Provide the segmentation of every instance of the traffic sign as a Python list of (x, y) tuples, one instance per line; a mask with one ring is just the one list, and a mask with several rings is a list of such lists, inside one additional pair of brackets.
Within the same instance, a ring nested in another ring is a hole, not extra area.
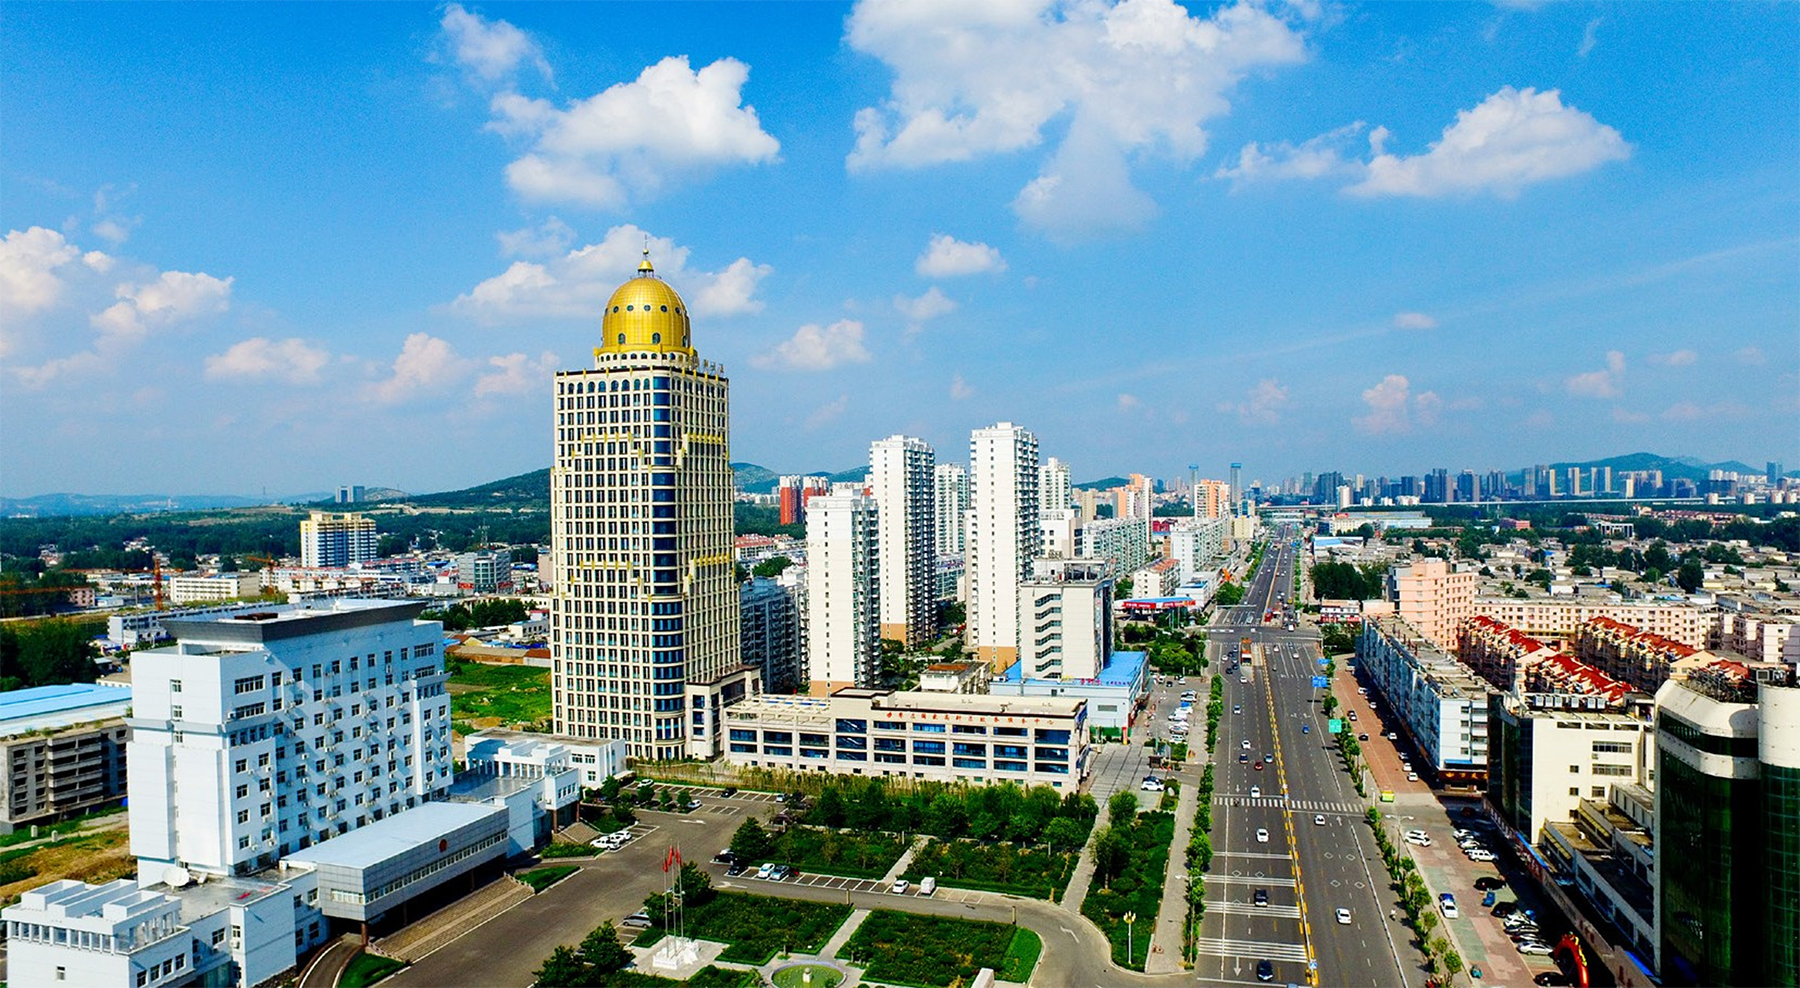
[(1323, 668), (1328, 665), (1328, 659), (1321, 656), (1316, 661), (1319, 667)]
[(1328, 681), (1327, 677), (1320, 675), (1316, 675), (1312, 677), (1312, 688), (1328, 688)]
[(1335, 734), (1344, 732), (1344, 721), (1340, 718), (1334, 718), (1329, 719), (1328, 728), (1329, 732)]

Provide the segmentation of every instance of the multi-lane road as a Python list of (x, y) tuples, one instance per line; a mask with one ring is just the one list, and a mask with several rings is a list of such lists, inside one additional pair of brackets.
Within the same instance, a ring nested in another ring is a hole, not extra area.
[[(1206, 984), (1257, 981), (1262, 960), (1274, 982), (1342, 986), (1389, 986), (1423, 981), (1415, 963), (1404, 961), (1405, 933), (1390, 920), (1391, 897), (1376, 847), (1362, 819), (1363, 805), (1342, 771), (1312, 684), (1320, 654), (1316, 636), (1262, 620), (1292, 594), (1295, 557), (1290, 534), (1273, 538), (1242, 605), (1222, 610), (1209, 632), (1210, 659), (1225, 682), (1225, 704), (1215, 756), (1214, 861), (1207, 882), (1207, 911), (1199, 941), (1198, 980)], [(1243, 638), (1251, 639), (1251, 661), (1239, 663)], [(1348, 910), (1348, 923), (1340, 922), (1339, 909)]]

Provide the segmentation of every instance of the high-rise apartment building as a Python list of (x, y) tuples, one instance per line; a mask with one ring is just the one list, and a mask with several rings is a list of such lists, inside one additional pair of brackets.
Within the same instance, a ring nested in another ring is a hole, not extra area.
[(617, 288), (606, 305), (592, 369), (561, 371), (555, 375), (555, 456), (551, 479), (551, 542), (555, 568), (551, 620), (552, 684), (557, 732), (571, 737), (624, 739), (633, 758), (709, 757), (717, 753), (722, 706), (757, 688), (755, 672), (741, 663), (739, 597), (733, 570), (733, 477), (728, 454), (728, 381), (721, 366), (701, 359), (691, 344), (689, 312), (681, 295), (655, 275), (647, 256), (636, 276)]
[(1656, 777), (1656, 886), (1657, 969), (1663, 985), (1800, 985), (1800, 690), (1790, 672), (1758, 684), (1742, 664), (1722, 662), (1682, 679), (1671, 679), (1657, 692)]
[(302, 566), (310, 568), (343, 567), (376, 559), (378, 538), (375, 520), (359, 513), (337, 513), (314, 511), (300, 523)]
[(962, 556), (966, 549), (966, 526), (970, 495), (968, 474), (962, 465), (955, 463), (939, 463), (935, 469), (935, 541), (937, 554)]
[(765, 691), (773, 693), (792, 693), (804, 683), (803, 639), (797, 586), (786, 586), (770, 578), (753, 577), (740, 585), (741, 644), (743, 662), (759, 668)]
[(806, 505), (812, 497), (825, 493), (830, 488), (829, 478), (821, 476), (787, 475), (779, 478), (777, 484), (779, 522), (783, 525), (804, 524)]
[[(1392, 566), (1387, 576), (1387, 597), (1395, 604), (1395, 613), (1440, 649), (1456, 648), (1458, 630), (1462, 621), (1473, 613), (1476, 572), (1462, 569), (1442, 559), (1419, 559), (1408, 564)], [(1519, 623), (1507, 621), (1515, 627), (1521, 627)]]
[(1235, 501), (1227, 484), (1218, 480), (1202, 479), (1196, 483), (1193, 495), (1195, 499), (1195, 516), (1202, 518), (1219, 518), (1232, 514)]
[(1051, 457), (1040, 470), (1040, 511), (1063, 509), (1072, 507), (1070, 471), (1067, 464), (1055, 457)]
[(1041, 540), (1038, 498), (1039, 488), (1039, 455), (1037, 439), (1032, 433), (1008, 421), (971, 432), (970, 489), (966, 556), (968, 641), (980, 659), (998, 672), (1017, 661), (1020, 629), (1018, 583), (1030, 575), (1031, 562)]
[(880, 599), (879, 530), (883, 523), (876, 500), (862, 493), (855, 485), (844, 485), (829, 494), (811, 499), (807, 528), (807, 662), (811, 693), (822, 696), (845, 687), (870, 687), (876, 684), (880, 658)]
[(871, 444), (870, 490), (878, 509), (879, 624), (881, 638), (901, 641), (909, 647), (921, 647), (936, 637), (936, 537), (935, 452), (922, 439), (896, 435)]

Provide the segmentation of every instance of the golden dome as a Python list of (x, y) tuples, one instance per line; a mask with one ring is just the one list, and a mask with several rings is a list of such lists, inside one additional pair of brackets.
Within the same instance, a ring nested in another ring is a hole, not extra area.
[(603, 340), (597, 352), (676, 352), (692, 354), (689, 317), (686, 304), (675, 290), (655, 275), (647, 251), (636, 275), (617, 288), (606, 305), (602, 323)]

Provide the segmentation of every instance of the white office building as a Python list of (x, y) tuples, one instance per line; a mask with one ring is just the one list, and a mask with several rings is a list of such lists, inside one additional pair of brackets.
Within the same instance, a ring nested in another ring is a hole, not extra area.
[(378, 534), (375, 520), (359, 513), (338, 513), (313, 511), (308, 518), (301, 521), (301, 566), (307, 568), (340, 568), (377, 559)]
[(879, 598), (879, 512), (876, 502), (853, 485), (841, 485), (826, 495), (812, 498), (807, 511), (807, 673), (813, 695), (826, 695), (842, 687), (871, 687), (879, 670), (880, 649)]
[(968, 640), (978, 658), (999, 672), (1018, 660), (1020, 625), (1018, 584), (1029, 575), (1041, 541), (1038, 498), (1040, 478), (1037, 439), (1032, 433), (1008, 421), (973, 431), (971, 438), (970, 487), (966, 559)]
[(634, 758), (714, 757), (721, 708), (757, 688), (753, 672), (741, 664), (739, 599), (733, 564), (733, 477), (728, 454), (728, 381), (719, 365), (700, 359), (691, 342), (687, 303), (654, 273), (647, 256), (637, 275), (616, 289), (606, 305), (592, 368), (558, 372), (555, 377), (555, 455), (551, 478), (553, 585), (551, 635), (553, 706), (558, 733), (585, 738), (624, 738)]
[(935, 516), (935, 543), (937, 554), (961, 556), (966, 552), (966, 516), (970, 501), (969, 476), (964, 467), (956, 463), (938, 463), (935, 468), (934, 475), (936, 507)]
[(921, 647), (936, 638), (935, 455), (930, 445), (917, 438), (895, 435), (871, 444), (870, 492), (878, 508), (879, 621), (881, 638), (904, 642), (908, 647)]
[(1039, 560), (1033, 577), (1019, 583), (1020, 606), (1025, 624), (1020, 650), (1020, 674), (1024, 679), (1076, 680), (1097, 678), (1111, 651), (1113, 577), (1105, 560), (1078, 559), (1057, 561)]

